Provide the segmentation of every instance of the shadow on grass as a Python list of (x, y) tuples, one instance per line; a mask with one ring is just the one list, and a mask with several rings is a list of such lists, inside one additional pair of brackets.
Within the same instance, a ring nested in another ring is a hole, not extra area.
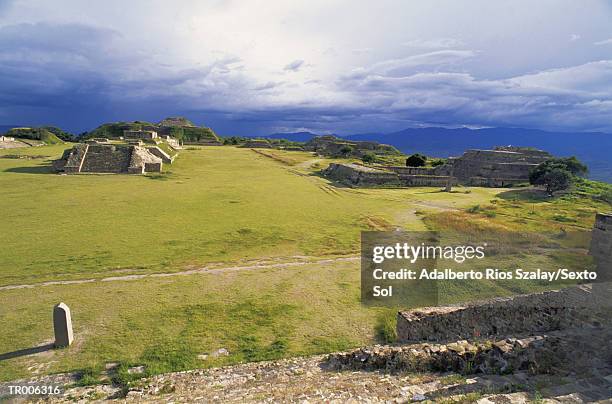
[(4, 172), (28, 174), (55, 174), (55, 170), (54, 170), (52, 165), (37, 165), (39, 166), (23, 167), (14, 167), (4, 170)]
[(28, 348), (15, 351), (2, 354), (0, 354), (0, 361), (11, 359), (19, 357), (31, 355), (43, 352), (50, 350), (54, 348), (54, 343), (50, 343), (42, 345), (36, 347)]
[(551, 199), (545, 191), (541, 189), (531, 188), (520, 189), (507, 191), (501, 193), (497, 195), (500, 199), (514, 201), (524, 201), (536, 203), (537, 202), (546, 202)]

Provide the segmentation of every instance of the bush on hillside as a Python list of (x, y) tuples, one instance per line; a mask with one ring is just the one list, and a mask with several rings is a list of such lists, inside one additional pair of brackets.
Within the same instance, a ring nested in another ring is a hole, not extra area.
[(423, 155), (416, 153), (417, 154), (413, 154), (406, 159), (406, 166), (411, 167), (421, 167), (425, 166), (427, 159), (427, 157)]
[(364, 163), (369, 164), (374, 163), (377, 159), (376, 155), (374, 153), (370, 152), (367, 152), (363, 154), (362, 158), (361, 158)]

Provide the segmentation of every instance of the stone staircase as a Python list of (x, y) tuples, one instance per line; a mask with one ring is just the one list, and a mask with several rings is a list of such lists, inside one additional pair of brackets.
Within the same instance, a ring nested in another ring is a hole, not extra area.
[(112, 173), (120, 173), (127, 172), (131, 157), (132, 146), (116, 145), (109, 146), (107, 145), (89, 145), (84, 161), (82, 165), (81, 172)]

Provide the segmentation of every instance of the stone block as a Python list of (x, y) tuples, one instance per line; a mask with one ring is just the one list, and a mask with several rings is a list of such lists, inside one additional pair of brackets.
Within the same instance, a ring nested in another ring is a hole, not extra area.
[(73, 333), (70, 308), (66, 304), (62, 302), (53, 307), (53, 320), (55, 340), (54, 346), (58, 348), (67, 347), (71, 345), (73, 341)]

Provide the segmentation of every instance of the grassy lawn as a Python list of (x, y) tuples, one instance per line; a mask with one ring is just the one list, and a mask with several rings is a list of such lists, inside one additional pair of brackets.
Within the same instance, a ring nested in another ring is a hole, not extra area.
[[(610, 210), (610, 204), (593, 198), (586, 185), (571, 194), (551, 200), (529, 189), (513, 190), (457, 187), (452, 194), (433, 188), (387, 189), (356, 189), (336, 187), (313, 173), (331, 161), (300, 152), (263, 151), (226, 147), (187, 148), (163, 174), (144, 176), (89, 175), (61, 176), (50, 173), (49, 158), (59, 156), (67, 144), (0, 151), (0, 155), (29, 154), (33, 159), (0, 158), (0, 185), (3, 214), (0, 253), (0, 285), (183, 271), (214, 263), (218, 268), (255, 260), (294, 261), (296, 256), (331, 257), (357, 254), (360, 230), (431, 229), (528, 245), (518, 256), (533, 266), (584, 260), (595, 210)], [(359, 301), (359, 261), (336, 261), (328, 263), (237, 271), (225, 270), (202, 274), (40, 287), (29, 289), (0, 290), (0, 354), (40, 345), (52, 339), (51, 307), (62, 300), (72, 309), (76, 340), (71, 348), (0, 361), (0, 381), (62, 371), (86, 370), (96, 376), (106, 363), (118, 362), (125, 366), (144, 363), (150, 373), (333, 351), (375, 342), (379, 332), (388, 332), (394, 317), (394, 309), (363, 307)], [(551, 286), (500, 282), (481, 285), (480, 291), (458, 283), (444, 292), (448, 302), (486, 296), (518, 293)], [(225, 347), (230, 356), (203, 360), (197, 356)]]
[[(383, 191), (369, 191), (365, 194), (333, 189), (322, 179), (307, 174), (297, 175), (278, 162), (247, 149), (210, 147), (184, 150), (164, 175), (138, 176), (95, 175), (63, 176), (51, 174), (47, 159), (0, 159), (0, 183), (3, 211), (3, 242), (0, 257), (0, 285), (106, 276), (120, 270), (121, 274), (180, 270), (188, 266), (273, 256), (349, 254), (357, 251), (358, 231), (368, 228), (368, 217), (373, 215), (389, 221), (402, 207), (396, 203), (399, 196), (387, 197)], [(29, 154), (58, 156), (66, 145), (19, 150)], [(15, 154), (15, 151), (2, 151), (1, 154)]]

